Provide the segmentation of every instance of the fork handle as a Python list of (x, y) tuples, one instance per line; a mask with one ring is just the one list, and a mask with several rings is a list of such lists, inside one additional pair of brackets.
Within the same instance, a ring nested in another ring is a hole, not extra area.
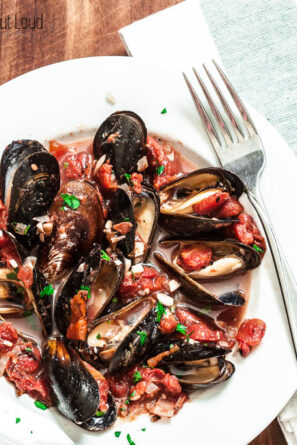
[(282, 294), (292, 336), (294, 349), (297, 357), (297, 287), (296, 282), (291, 271), (275, 234), (260, 191), (259, 188), (256, 194), (248, 192), (248, 197), (255, 209), (259, 217), (264, 228), (274, 263)]

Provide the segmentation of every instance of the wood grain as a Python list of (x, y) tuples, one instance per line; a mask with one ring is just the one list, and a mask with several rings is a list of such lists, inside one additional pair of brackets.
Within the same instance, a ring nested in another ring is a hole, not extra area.
[[(17, 29), (13, 26), (9, 29), (0, 29), (0, 85), (19, 75), (45, 65), (69, 59), (99, 55), (126, 55), (125, 49), (117, 33), (120, 28), (160, 10), (180, 2), (182, 0), (0, 0), (0, 18), (10, 15), (12, 23), (16, 13), (18, 21), (23, 17), (39, 17), (43, 14), (43, 29)], [(276, 419), (258, 438), (252, 441), (250, 445), (285, 445), (286, 443)]]

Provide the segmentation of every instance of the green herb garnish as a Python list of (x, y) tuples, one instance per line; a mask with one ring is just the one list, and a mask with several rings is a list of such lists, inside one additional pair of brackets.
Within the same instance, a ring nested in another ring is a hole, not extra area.
[(126, 173), (123, 175), (125, 175), (127, 182), (130, 186), (131, 183), (131, 179), (132, 175), (130, 174)]
[(125, 403), (127, 406), (130, 402), (131, 397), (135, 396), (136, 395), (136, 391), (133, 391), (128, 397), (126, 401), (125, 402)]
[(130, 434), (127, 434), (127, 440), (129, 444), (130, 445), (135, 445), (134, 441), (132, 440)]
[(20, 418), (16, 418), (15, 422), (16, 422), (17, 425), (21, 420)]
[(17, 278), (17, 274), (14, 272), (10, 272), (12, 273), (8, 273), (6, 276), (7, 279), (17, 281), (21, 281)]
[(24, 232), (24, 235), (28, 235), (27, 234), (30, 228), (30, 225), (27, 225)]
[(80, 290), (84, 290), (88, 292), (87, 298), (89, 298), (87, 299), (91, 298), (91, 291), (89, 286), (87, 286), (81, 285)]
[(163, 172), (165, 168), (163, 165), (159, 165), (156, 169), (157, 174), (160, 176)]
[(161, 114), (166, 114), (167, 113), (167, 109), (165, 107), (161, 112)]
[(41, 299), (42, 298), (46, 295), (53, 295), (54, 293), (54, 289), (52, 285), (50, 284), (46, 286), (41, 290), (40, 295)]
[(63, 165), (64, 168), (67, 169), (69, 165), (69, 163), (68, 162), (64, 162)]
[(155, 312), (157, 312), (156, 321), (159, 322), (160, 322), (160, 321), (162, 317), (165, 312), (165, 309), (161, 302), (158, 301), (155, 309)]
[(113, 303), (116, 303), (117, 301), (117, 297), (114, 297), (112, 300)]
[(122, 407), (118, 409), (121, 411), (126, 411), (128, 409), (126, 408), (122, 408)]
[(26, 350), (26, 351), (31, 352), (32, 352), (32, 348), (27, 347)]
[(191, 332), (187, 335), (185, 336), (187, 337), (186, 340), (188, 343), (190, 339), (190, 335), (191, 335), (195, 332), (193, 331)]
[(137, 331), (137, 333), (140, 337), (140, 345), (143, 346), (147, 339), (147, 333), (143, 331)]
[(102, 259), (107, 260), (105, 261), (110, 261), (110, 258), (104, 250), (101, 250), (101, 255)]
[(121, 431), (117, 431), (114, 433), (115, 437), (118, 437), (116, 438), (120, 437), (121, 433)]
[(95, 417), (103, 417), (105, 414), (105, 412), (98, 410), (97, 412), (96, 410)]
[(132, 276), (132, 281), (135, 282), (135, 278), (136, 280), (135, 275), (135, 274), (132, 270), (131, 272)]
[(99, 332), (96, 337), (98, 340), (101, 339), (101, 336)]
[(45, 410), (49, 408), (42, 402), (37, 400), (37, 401), (34, 402), (35, 406), (40, 409), (43, 410)]
[(179, 323), (178, 323), (176, 327), (176, 331), (181, 333), (185, 335), (186, 333), (186, 327), (183, 325)]
[(141, 428), (141, 429), (144, 433), (146, 430), (146, 428)]
[(140, 372), (136, 370), (134, 373), (133, 378), (134, 383), (136, 383), (140, 381), (141, 381), (142, 377)]
[(130, 221), (130, 218), (126, 217), (125, 217), (123, 221), (126, 222)]
[(61, 196), (64, 200), (66, 204), (67, 204), (69, 208), (74, 209), (74, 210), (79, 208), (80, 206), (80, 200), (76, 197), (73, 195), (65, 194), (61, 194)]
[(255, 244), (253, 244), (253, 248), (258, 252), (263, 253), (263, 249), (262, 249)]

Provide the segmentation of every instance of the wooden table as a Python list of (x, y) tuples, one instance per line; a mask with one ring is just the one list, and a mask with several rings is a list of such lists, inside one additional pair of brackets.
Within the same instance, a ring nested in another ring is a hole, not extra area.
[[(0, 34), (0, 85), (17, 76), (42, 66), (65, 60), (89, 56), (120, 55), (126, 55), (126, 51), (117, 34), (118, 29), (155, 12), (178, 3), (182, 0), (0, 0), (0, 16), (2, 20), (1, 27)], [(276, 419), (249, 445), (285, 445), (286, 443)], [(35, 21), (36, 26), (44, 25), (42, 29), (19, 29), (29, 24), (27, 18), (31, 18), (30, 26), (34, 26), (33, 17), (40, 18), (42, 13), (43, 23), (39, 20)]]

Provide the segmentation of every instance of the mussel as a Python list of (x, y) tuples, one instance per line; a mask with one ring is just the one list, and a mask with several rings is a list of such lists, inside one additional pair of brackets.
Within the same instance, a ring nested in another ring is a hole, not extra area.
[(177, 277), (181, 284), (181, 287), (185, 294), (198, 304), (203, 306), (210, 305), (211, 307), (234, 306), (243, 306), (245, 303), (244, 292), (239, 290), (237, 291), (231, 291), (218, 296), (210, 292), (204, 287), (187, 274), (179, 267), (175, 264), (170, 262), (164, 255), (158, 252), (153, 253), (157, 259), (165, 266), (167, 270)]
[(105, 155), (104, 162), (110, 160), (114, 170), (117, 179), (121, 182), (126, 181), (125, 174), (130, 174), (137, 171), (137, 164), (146, 154), (145, 146), (147, 137), (147, 131), (144, 123), (140, 117), (135, 113), (131, 111), (118, 111), (109, 116), (100, 126), (95, 136), (93, 144), (93, 151), (96, 160)]
[(206, 199), (213, 199), (218, 203), (220, 200), (220, 193), (224, 192), (237, 199), (240, 197), (244, 190), (244, 185), (238, 177), (229, 171), (214, 167), (210, 167), (197, 170), (183, 176), (163, 186), (160, 191), (161, 205), (160, 211), (161, 223), (165, 230), (175, 235), (192, 236), (198, 233), (211, 231), (220, 228), (225, 227), (237, 221), (236, 216), (225, 219), (220, 219), (206, 213), (201, 214), (197, 213), (195, 209)]
[(27, 293), (26, 289), (17, 277), (16, 270), (3, 267), (0, 270), (0, 314), (4, 315), (9, 314), (22, 314), (25, 310), (30, 304), (30, 299)]
[(45, 277), (51, 282), (55, 282), (62, 278), (77, 262), (81, 256), (86, 255), (90, 248), (92, 242), (100, 239), (102, 233), (104, 217), (100, 200), (96, 189), (89, 181), (72, 180), (63, 187), (55, 199), (49, 213), (50, 220), (52, 225), (51, 233), (46, 237), (44, 243), (42, 243), (39, 252), (38, 259), (41, 270)]
[(156, 230), (158, 222), (160, 205), (159, 200), (159, 196), (153, 188), (147, 184), (143, 184), (141, 192), (137, 194), (128, 190), (128, 187), (118, 188), (111, 198), (111, 202), (108, 216), (108, 220), (112, 223), (112, 230), (120, 229), (120, 223), (130, 223), (128, 232), (122, 237), (120, 232), (118, 246), (122, 251), (125, 256), (131, 258), (134, 263), (144, 262), (148, 255)]
[[(212, 241), (210, 240), (176, 239), (165, 239), (160, 242), (165, 248), (174, 247), (174, 249), (171, 253), (171, 262), (175, 265), (177, 269), (182, 271), (195, 280), (209, 282), (220, 281), (237, 275), (246, 273), (248, 270), (256, 268), (260, 265), (261, 259), (257, 251), (252, 247), (233, 240)], [(207, 256), (207, 260), (204, 266), (200, 262), (200, 253)], [(188, 265), (186, 261), (188, 257), (195, 260), (195, 254), (198, 262), (193, 262)]]
[(108, 364), (110, 373), (113, 374), (120, 371), (123, 371), (141, 359), (155, 343), (159, 337), (159, 330), (156, 322), (155, 301), (152, 297), (145, 297), (135, 301), (113, 313), (107, 315), (95, 321), (89, 325), (89, 331), (87, 341), (79, 346), (79, 352), (87, 361), (96, 363), (98, 365), (104, 365)]
[(8, 230), (14, 234), (19, 242), (28, 249), (32, 249), (38, 240), (36, 229), (37, 222), (34, 218), (43, 216), (48, 210), (59, 189), (60, 183), (59, 165), (55, 157), (48, 152), (41, 144), (36, 141), (28, 140), (21, 140), (13, 142), (6, 147), (2, 156), (1, 163), (1, 193), (2, 199), (8, 211)]

